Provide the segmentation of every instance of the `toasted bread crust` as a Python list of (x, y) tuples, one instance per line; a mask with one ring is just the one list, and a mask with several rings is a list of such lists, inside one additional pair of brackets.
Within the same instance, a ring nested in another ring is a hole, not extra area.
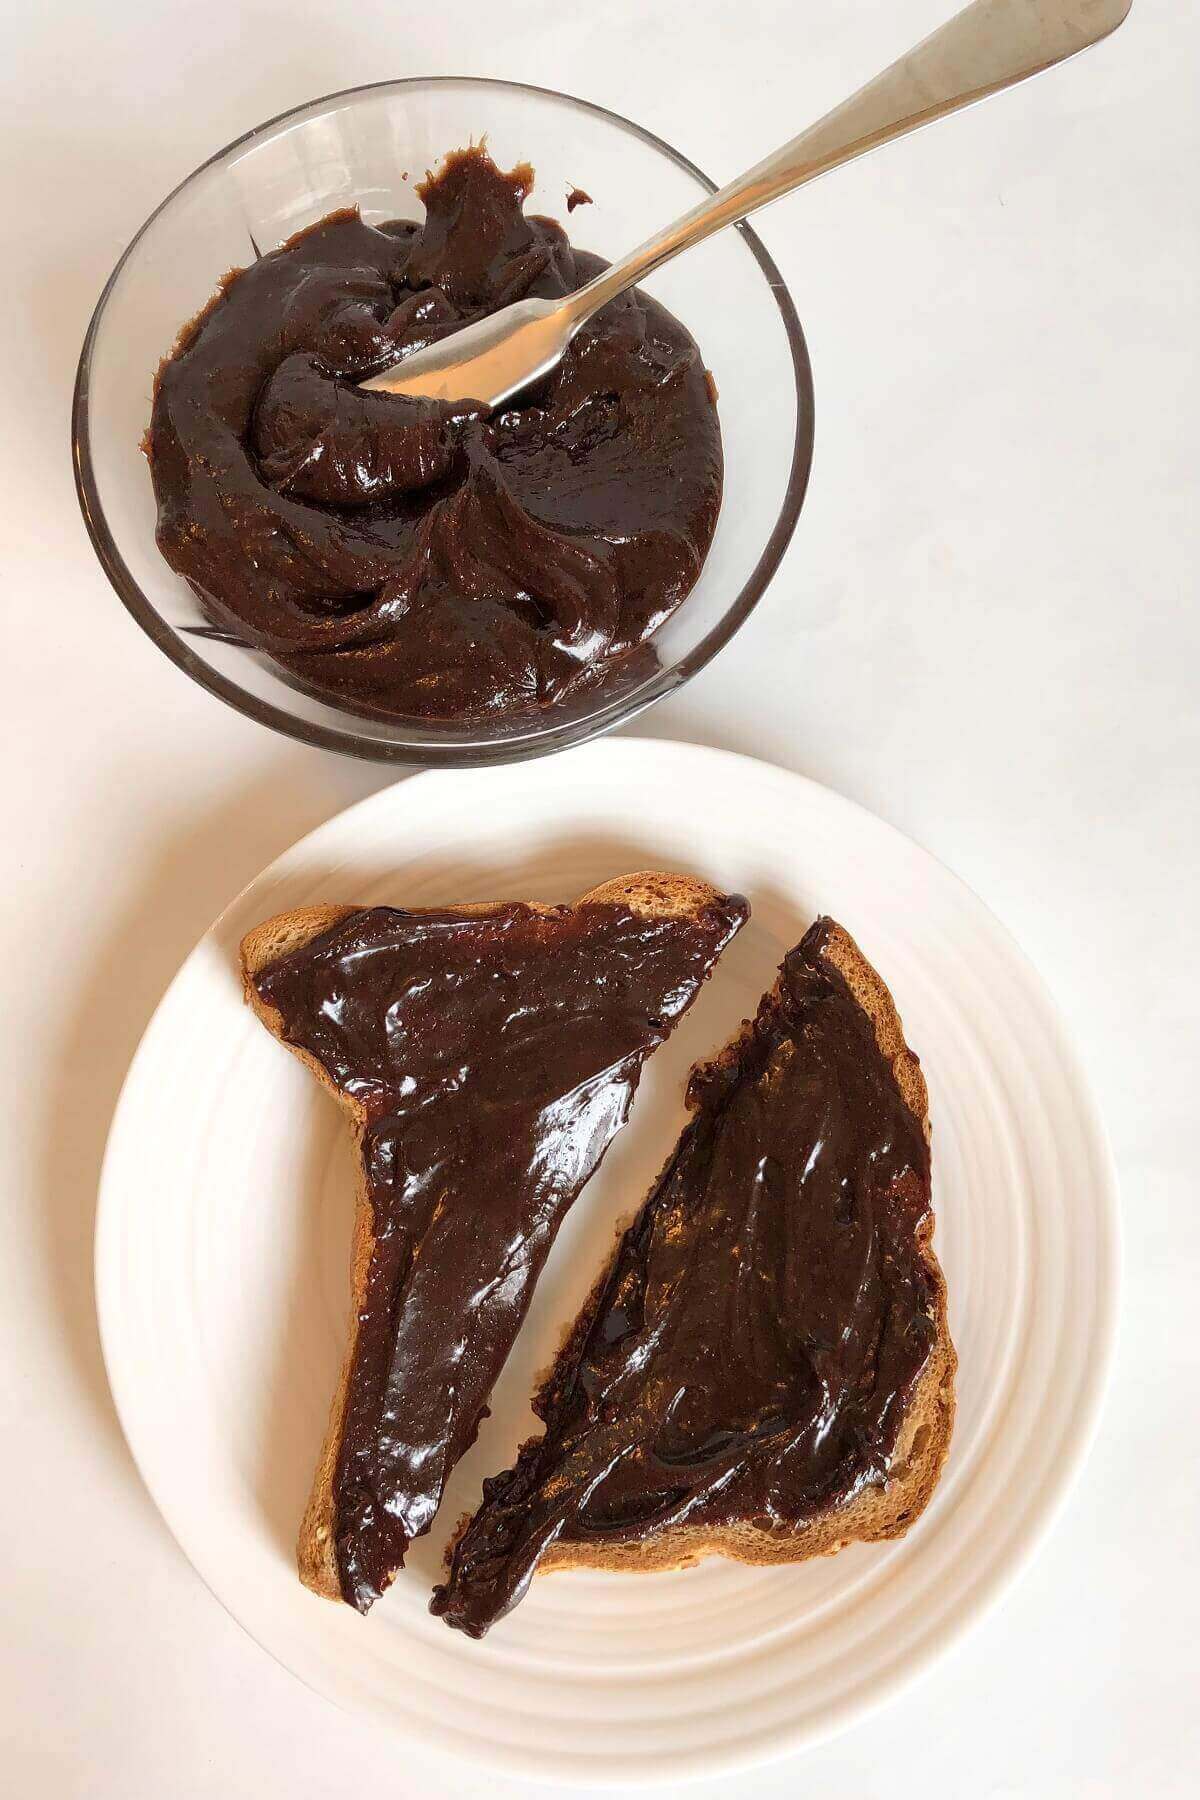
[[(327, 1599), (343, 1600), (336, 1552), (334, 1484), (357, 1337), (357, 1322), (375, 1244), (374, 1219), (360, 1150), (367, 1121), (361, 1105), (337, 1088), (316, 1058), (286, 1040), (280, 1012), (262, 1000), (254, 979), (269, 966), (364, 908), (356, 905), (328, 905), (301, 908), (275, 916), (248, 933), (240, 945), (240, 964), (245, 1000), (270, 1032), (298, 1058), (345, 1110), (353, 1133), (358, 1172), (352, 1245), (348, 1341), (297, 1545), (298, 1572), (304, 1585)], [(582, 895), (574, 904), (624, 904), (641, 917), (670, 917), (694, 914), (724, 897), (709, 884), (681, 875), (648, 870), (610, 880)], [(436, 909), (465, 917), (486, 915), (509, 902), (488, 902)], [(557, 909), (530, 900), (532, 910), (546, 913)]]
[[(867, 1488), (847, 1502), (798, 1527), (770, 1532), (748, 1522), (722, 1530), (706, 1526), (674, 1527), (652, 1537), (621, 1543), (555, 1543), (543, 1554), (537, 1575), (573, 1568), (652, 1572), (681, 1569), (714, 1554), (751, 1564), (779, 1565), (832, 1554), (854, 1542), (873, 1542), (904, 1535), (929, 1502), (946, 1458), (954, 1424), (957, 1357), (949, 1333), (946, 1283), (932, 1246), (934, 1223), (932, 1212), (919, 1229), (918, 1246), (934, 1287), (935, 1342), (908, 1406), (885, 1483)], [(872, 1022), (878, 1047), (890, 1064), (904, 1102), (930, 1137), (927, 1088), (917, 1057), (907, 1046), (898, 1013), (888, 988), (847, 931), (831, 922), (821, 953)], [(587, 1333), (604, 1296), (610, 1270), (606, 1266), (566, 1338), (560, 1358)], [(706, 1068), (734, 1065), (754, 1026), (751, 1020), (711, 1063), (696, 1066), (700, 1076)], [(446, 1555), (448, 1569), (456, 1543), (472, 1520), (470, 1513), (461, 1520)], [(542, 1380), (543, 1391), (553, 1381), (553, 1367)], [(614, 1256), (621, 1241), (624, 1225), (617, 1235)]]

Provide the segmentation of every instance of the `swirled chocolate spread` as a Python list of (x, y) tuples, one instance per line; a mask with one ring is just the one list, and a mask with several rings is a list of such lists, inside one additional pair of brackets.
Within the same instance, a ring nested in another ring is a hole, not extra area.
[(693, 1073), (687, 1100), (696, 1112), (534, 1404), (547, 1429), (523, 1448), (515, 1467), (485, 1484), (483, 1503), (455, 1547), (447, 1584), (435, 1590), (433, 1610), (472, 1636), (480, 1636), (521, 1598), (540, 1558), (555, 1546), (639, 1543), (677, 1529), (789, 1531), (883, 1478), (909, 1397), (934, 1344), (936, 1292), (920, 1237), (929, 1209), (929, 1158), (923, 1127), (904, 1101), (866, 1013), (822, 953), (832, 922), (821, 919), (784, 961), (778, 985), (724, 1055)]
[(645, 640), (695, 585), (715, 528), (724, 474), (718, 420), (699, 351), (686, 329), (656, 302), (635, 290), (614, 301), (582, 328), (557, 371), (510, 409), (484, 420), (475, 408), (359, 390), (356, 383), (468, 323), (522, 298), (565, 296), (607, 265), (572, 246), (558, 223), (522, 211), (534, 177), (527, 164), (503, 174), (480, 148), (455, 152), (420, 188), (425, 221), (367, 225), (355, 211), (335, 213), (223, 282), (217, 300), (188, 328), (159, 372), (146, 444), (158, 507), (157, 542), (168, 563), (191, 583), (215, 629), (274, 659), (301, 688), (365, 715), (453, 721), (541, 706), (655, 666)]
[(692, 883), (691, 909), (653, 915), (623, 902), (600, 900), (542, 910), (518, 902), (478, 911), (358, 910), (256, 975), (258, 997), (280, 1015), (279, 1036), (315, 1057), (337, 1089), (356, 1104), (370, 1240), (369, 1264), (356, 1272), (355, 1333), (333, 1480), (333, 1534), (342, 1597), (365, 1612), (401, 1567), (409, 1541), (430, 1527), (450, 1471), (473, 1440), (560, 1223), (626, 1119), (645, 1058), (667, 1037), (749, 911), (744, 901)]

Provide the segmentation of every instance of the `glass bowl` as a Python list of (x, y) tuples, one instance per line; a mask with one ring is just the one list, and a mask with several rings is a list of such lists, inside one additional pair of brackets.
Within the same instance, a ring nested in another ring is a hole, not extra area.
[(652, 637), (656, 663), (617, 693), (587, 695), (532, 715), (461, 723), (370, 719), (297, 690), (268, 657), (214, 634), (188, 584), (168, 567), (155, 545), (155, 503), (140, 441), (149, 419), (153, 374), (183, 325), (207, 303), (220, 276), (337, 208), (357, 203), (367, 221), (423, 216), (414, 185), (447, 151), (483, 136), (500, 167), (530, 160), (537, 178), (529, 210), (567, 220), (566, 195), (578, 183), (595, 202), (570, 216), (570, 235), (581, 247), (611, 258), (636, 244), (715, 188), (689, 160), (660, 139), (608, 110), (550, 90), (490, 80), (417, 78), (346, 90), (284, 114), (238, 139), (192, 174), (155, 211), (126, 250), (102, 293), (82, 349), (74, 398), (73, 444), (79, 500), (95, 549), (113, 586), (142, 628), (189, 676), (249, 717), (309, 743), (373, 759), (433, 766), (512, 760), (566, 747), (623, 722), (691, 677), (726, 643), (763, 594), (792, 535), (805, 494), (813, 439), (811, 372), (800, 322), (778, 270), (754, 233), (744, 225), (717, 235), (657, 273), (646, 286), (691, 329), (717, 382), (725, 458), (725, 492), (714, 541), (696, 588)]

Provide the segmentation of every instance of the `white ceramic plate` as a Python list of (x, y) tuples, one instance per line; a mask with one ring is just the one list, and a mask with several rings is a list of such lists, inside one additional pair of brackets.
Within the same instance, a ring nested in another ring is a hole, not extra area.
[[(126, 1433), (150, 1491), (197, 1571), (257, 1641), (320, 1693), (391, 1724), (418, 1747), (465, 1756), (529, 1776), (610, 1785), (712, 1772), (805, 1745), (843, 1725), (927, 1665), (1007, 1583), (1053, 1515), (1091, 1437), (1110, 1359), (1118, 1278), (1115, 1186), (1104, 1130), (1044, 986), (982, 903), (932, 858), (885, 824), (816, 785), (759, 762), (687, 745), (622, 737), (534, 764), (409, 779), (351, 809), (296, 845), (237, 899), (185, 962), (145, 1034), (119, 1102), (104, 1167), (97, 1242), (97, 1298), (110, 1379)], [(890, 984), (930, 1082), (938, 1238), (960, 1361), (958, 1425), (935, 1501), (906, 1539), (784, 1570), (712, 1562), (653, 1578), (575, 1572), (547, 1578), (479, 1645), (451, 1631), (425, 1611), (447, 1531), (533, 1427), (526, 1399), (609, 1248), (616, 1221), (640, 1200), (682, 1123), (682, 1083), (690, 1062), (724, 1042), (819, 909), (843, 921)], [(367, 1620), (307, 1594), (294, 1575), (293, 1544), (341, 1352), (353, 1175), (339, 1113), (242, 1005), (234, 962), (240, 936), (275, 911), (317, 901), (424, 904), (506, 897), (569, 899), (609, 876), (645, 867), (687, 870), (750, 896), (754, 915), (674, 1038), (648, 1065), (631, 1121), (564, 1227), (477, 1444), (457, 1470), (436, 1528)]]

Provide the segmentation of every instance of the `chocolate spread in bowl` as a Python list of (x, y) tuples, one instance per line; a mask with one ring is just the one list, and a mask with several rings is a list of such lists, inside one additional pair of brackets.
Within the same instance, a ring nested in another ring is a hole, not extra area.
[(617, 684), (648, 637), (695, 585), (715, 529), (724, 472), (717, 412), (699, 351), (684, 326), (637, 290), (615, 300), (581, 330), (557, 371), (510, 408), (485, 420), (474, 408), (359, 391), (355, 383), (473, 320), (526, 296), (558, 296), (579, 288), (606, 265), (572, 246), (558, 223), (522, 211), (533, 177), (527, 164), (501, 173), (481, 148), (456, 152), (420, 188), (426, 220), (370, 226), (353, 210), (335, 213), (223, 282), (217, 299), (186, 331), (159, 373), (146, 443), (158, 507), (157, 543), (168, 562), (191, 583), (214, 625), (279, 663), (297, 684), (342, 707), (375, 717), (452, 722), (555, 704), (596, 683)]

